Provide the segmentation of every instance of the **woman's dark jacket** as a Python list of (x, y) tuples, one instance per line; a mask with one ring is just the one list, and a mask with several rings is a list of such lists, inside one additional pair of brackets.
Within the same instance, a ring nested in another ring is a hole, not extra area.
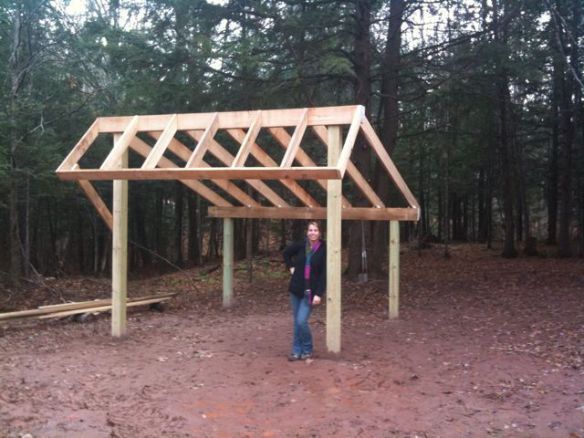
[[(289, 291), (299, 297), (303, 296), (306, 289), (304, 274), (304, 267), (306, 258), (305, 249), (307, 243), (305, 239), (304, 241), (292, 243), (284, 249), (283, 255), (287, 268), (295, 267), (295, 269), (290, 281)], [(309, 286), (313, 295), (323, 296), (326, 290), (326, 242), (321, 240), (320, 248), (312, 255), (310, 262), (311, 268)]]

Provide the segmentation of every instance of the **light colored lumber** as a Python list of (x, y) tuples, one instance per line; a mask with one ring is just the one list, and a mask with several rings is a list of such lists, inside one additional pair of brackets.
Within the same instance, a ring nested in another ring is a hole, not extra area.
[(377, 136), (373, 128), (367, 119), (365, 117), (361, 123), (361, 129), (368, 142), (373, 149), (388, 173), (390, 177), (394, 182), (410, 206), (419, 210), (420, 208), (417, 201), (400, 174), (383, 145)]
[[(112, 303), (112, 299), (98, 299), (94, 300), (77, 302), (73, 302), (39, 306), (37, 310), (48, 311), (55, 312), (55, 311), (79, 309), (107, 305)], [(155, 294), (137, 297), (129, 297), (127, 300), (128, 303), (145, 300), (160, 298), (171, 298), (178, 294), (175, 292), (166, 292), (168, 293)]]
[[(351, 123), (356, 105), (344, 106), (310, 108), (308, 112), (307, 125), (343, 125)], [(288, 109), (262, 110), (262, 124), (263, 128), (296, 126), (304, 109)], [(235, 128), (244, 129), (250, 128), (257, 111), (239, 111), (235, 112), (219, 112), (217, 126), (219, 130)], [(178, 114), (178, 131), (207, 129), (209, 119), (213, 113), (192, 113), (190, 114)], [(170, 119), (171, 115), (142, 115), (138, 124), (138, 131), (162, 131)], [(123, 116), (119, 117), (100, 117), (100, 132), (105, 133), (123, 132), (132, 116)]]
[[(115, 141), (112, 149), (102, 164), (100, 169), (105, 170), (120, 168), (119, 165), (120, 160), (126, 152), (130, 142), (137, 132), (139, 117), (135, 116), (129, 121), (128, 125), (121, 136), (118, 134), (114, 134)], [(127, 168), (127, 164), (123, 167)]]
[[(211, 181), (220, 187), (244, 205), (250, 207), (259, 206), (259, 203), (229, 180), (217, 179), (211, 179)], [(180, 168), (176, 164), (162, 156), (160, 167), (169, 168)], [(207, 196), (214, 200), (213, 204), (218, 205), (217, 202), (222, 202), (225, 200), (209, 188)], [(185, 146), (176, 139), (172, 139), (170, 143), (175, 151), (177, 153), (184, 154), (178, 146), (178, 144), (188, 150)], [(149, 146), (140, 139), (136, 138), (131, 145), (135, 145), (140, 146), (140, 151), (146, 151)], [(207, 187), (197, 181), (189, 180), (179, 180), (189, 187), (195, 183), (200, 186)], [(203, 161), (201, 164), (201, 168), (211, 168), (208, 164)], [(156, 138), (160, 134), (156, 133), (151, 134)]]
[[(328, 351), (339, 354), (341, 350), (341, 303), (342, 299), (341, 280), (341, 222), (342, 204), (341, 200), (342, 186), (342, 180), (328, 181), (327, 200), (327, 231), (326, 242), (327, 246), (326, 295), (326, 342)], [(340, 154), (341, 144), (341, 128), (337, 126), (328, 127), (329, 134), (328, 139), (328, 165), (332, 166), (337, 163)]]
[[(315, 207), (319, 206), (319, 203), (295, 181), (284, 179), (280, 179), (279, 182), (283, 184), (287, 188), (305, 205), (308, 207)], [(251, 153), (263, 166), (276, 168), (277, 164), (259, 145), (254, 143), (252, 147)], [(241, 141), (245, 134), (241, 129), (230, 129), (226, 131), (237, 141)]]
[(113, 227), (113, 218), (112, 214), (107, 206), (103, 200), (93, 186), (89, 181), (82, 180), (78, 180), (79, 185), (85, 194), (107, 226), (111, 231)]
[[(183, 184), (206, 199), (212, 204), (218, 206), (232, 206), (232, 204), (227, 201), (212, 190), (199, 181), (193, 180), (177, 179)], [(130, 146), (134, 151), (143, 156), (147, 156), (151, 148), (148, 144), (136, 136), (131, 142)], [(164, 168), (177, 168), (178, 166), (165, 157), (162, 157), (158, 164), (159, 167)]]
[(340, 169), (342, 175), (344, 176), (345, 172), (347, 168), (352, 151), (358, 134), (360, 129), (361, 122), (365, 117), (365, 108), (362, 106), (357, 106), (354, 113), (353, 119), (351, 124), (336, 166)]
[[(288, 203), (270, 188), (262, 181), (257, 179), (245, 180), (252, 187), (274, 205), (278, 207), (288, 206)], [(215, 140), (211, 139), (210, 142), (209, 152), (212, 154), (227, 166), (231, 166), (234, 156)], [(202, 138), (203, 133), (200, 131), (186, 131), (189, 135), (198, 141)]]
[[(36, 309), (32, 309), (10, 312), (0, 313), (0, 321), (25, 318), (35, 316), (62, 311), (78, 309), (85, 309), (94, 307), (98, 307), (106, 305), (111, 305), (112, 301), (111, 299), (102, 299), (96, 300), (70, 303), (66, 303), (42, 306), (41, 306)], [(172, 293), (158, 294), (132, 298), (127, 299), (129, 303), (132, 302), (150, 299), (161, 299), (172, 298), (177, 292)]]
[[(212, 217), (223, 218), (229, 217), (236, 218), (279, 219), (301, 219), (305, 220), (316, 219), (327, 219), (327, 209), (323, 207), (312, 208), (300, 207), (286, 207), (282, 208), (270, 207), (209, 207), (208, 211), (208, 215)], [(388, 220), (403, 221), (417, 221), (417, 210), (412, 208), (361, 208), (353, 207), (341, 210), (342, 220), (390, 221)]]
[[(91, 307), (58, 312), (49, 313), (42, 315), (37, 316), (37, 319), (46, 319), (64, 317), (76, 314), (85, 313), (96, 313), (101, 312), (108, 311), (112, 310), (112, 305), (102, 305), (104, 306)], [(125, 307), (132, 307), (168, 301), (172, 297), (165, 297), (163, 298), (156, 298), (137, 301), (128, 302)]]
[[(128, 181), (120, 180), (113, 180), (113, 213), (112, 248), (112, 336), (117, 337), (121, 337), (126, 334), (127, 326), (126, 308), (127, 302), (127, 268), (128, 262), (127, 258), (128, 232)], [(128, 163), (128, 150), (126, 149), (119, 159), (118, 166), (123, 167), (127, 167)], [(118, 135), (114, 133), (114, 140), (119, 143)]]
[[(368, 182), (354, 164), (349, 160), (347, 164), (347, 172), (349, 176), (353, 181), (358, 189), (373, 206), (381, 208), (385, 206), (383, 202), (375, 192)], [(327, 129), (323, 126), (314, 126), (313, 130), (324, 145), (327, 146)]]
[(84, 169), (73, 171), (62, 171), (56, 174), (61, 180), (113, 180), (117, 179), (124, 180), (168, 180), (191, 179), (254, 179), (279, 180), (283, 179), (298, 180), (329, 179), (341, 180), (340, 171), (335, 167), (308, 167), (283, 169), (279, 167), (250, 167), (240, 168), (196, 168), (192, 169), (178, 168), (160, 168), (147, 170), (141, 169), (106, 170)]
[(237, 154), (236, 155), (232, 165), (233, 168), (239, 167), (243, 167), (248, 157), (252, 147), (255, 143), (258, 134), (262, 126), (262, 111), (257, 111), (256, 115), (253, 120), (251, 125), (248, 130)]
[(390, 221), (389, 226), (389, 288), (389, 306), (388, 313), (391, 320), (399, 317), (399, 285), (400, 247), (400, 236), (399, 221)]
[(233, 219), (229, 218), (225, 218), (223, 221), (223, 307), (230, 307), (233, 303), (233, 271), (234, 249), (234, 228)]
[[(278, 144), (285, 149), (286, 149), (291, 140), (291, 138), (287, 131), (283, 128), (270, 128), (269, 131), (274, 138), (276, 139)], [(307, 167), (317, 167), (316, 163), (311, 159), (301, 147), (299, 147), (295, 158), (302, 166)], [(327, 180), (315, 180), (326, 192), (327, 188)], [(347, 199), (343, 196), (342, 200), (344, 209), (350, 207), (351, 205)], [(325, 138), (326, 136), (326, 128), (322, 127), (325, 132)], [(310, 206), (309, 204), (305, 203), (305, 205)], [(319, 206), (315, 204), (311, 205)], [(326, 139), (325, 142), (326, 145)]]
[(198, 167), (202, 161), (204, 155), (210, 146), (213, 139), (217, 131), (218, 112), (214, 114), (210, 121), (209, 126), (205, 130), (201, 137), (198, 139), (198, 143), (189, 159), (188, 159), (185, 167), (189, 168), (194, 167)]
[(142, 165), (142, 169), (154, 169), (157, 165), (175, 134), (176, 134), (177, 130), (177, 116), (175, 113), (169, 121), (167, 125), (162, 133), (158, 138), (156, 143)]
[(99, 126), (99, 119), (96, 119), (77, 143), (58, 168), (56, 172), (63, 170), (70, 170), (77, 164), (80, 159), (91, 146), (99, 134), (100, 133)]
[(292, 165), (299, 148), (303, 136), (306, 130), (307, 124), (307, 119), (308, 109), (305, 109), (302, 114), (297, 126), (291, 139), (288, 145), (284, 156), (280, 165), (280, 167), (289, 167)]

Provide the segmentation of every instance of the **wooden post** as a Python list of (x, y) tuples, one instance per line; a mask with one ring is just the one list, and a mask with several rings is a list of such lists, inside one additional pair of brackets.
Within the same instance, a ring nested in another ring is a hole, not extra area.
[(234, 247), (234, 226), (232, 218), (225, 218), (223, 222), (223, 307), (228, 307), (232, 305), (233, 297), (233, 269)]
[[(127, 292), (127, 248), (128, 226), (128, 180), (113, 180), (113, 214), (112, 247), (112, 336), (117, 337), (121, 337), (125, 335), (127, 330), (127, 318), (126, 314)], [(128, 151), (126, 150), (117, 164), (117, 168), (123, 168), (128, 166)], [(114, 146), (118, 141), (121, 134), (114, 134)]]
[[(340, 353), (341, 348), (341, 249), (342, 184), (342, 180), (328, 180), (327, 185), (327, 270), (326, 313), (326, 339), (328, 352)], [(328, 166), (336, 166), (340, 153), (342, 141), (340, 126), (330, 126), (328, 130)]]
[(400, 232), (399, 221), (390, 221), (389, 240), (389, 318), (392, 319), (398, 318), (399, 314), (399, 258), (400, 236)]

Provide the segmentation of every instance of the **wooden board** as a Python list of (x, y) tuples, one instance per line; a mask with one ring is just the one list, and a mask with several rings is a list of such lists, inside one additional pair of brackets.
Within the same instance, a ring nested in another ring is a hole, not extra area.
[[(208, 212), (209, 217), (225, 218), (229, 217), (234, 218), (280, 219), (327, 219), (327, 209), (324, 207), (313, 208), (301, 207), (278, 208), (274, 207), (255, 207), (250, 208), (242, 207), (209, 207)], [(400, 221), (417, 221), (417, 210), (410, 208), (360, 208), (353, 207), (341, 210), (341, 216), (342, 220), (352, 220), (385, 221), (393, 220)]]

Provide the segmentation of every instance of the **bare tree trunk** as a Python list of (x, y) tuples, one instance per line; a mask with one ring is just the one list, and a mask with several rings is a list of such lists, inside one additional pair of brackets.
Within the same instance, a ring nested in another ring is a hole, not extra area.
[[(372, 0), (356, 0), (355, 5), (355, 36), (354, 65), (355, 73), (354, 88), (355, 102), (366, 107), (366, 114), (369, 115), (369, 101), (371, 93), (371, 48), (370, 33)], [(361, 271), (363, 244), (367, 245), (368, 238), (367, 234), (368, 226), (364, 227), (366, 232), (365, 242), (362, 242), (362, 232), (363, 224), (359, 221), (350, 221), (348, 248), (348, 265), (346, 273), (349, 278), (355, 279)], [(359, 140), (353, 150), (352, 156), (356, 166), (365, 178), (370, 180), (370, 152), (367, 144)], [(353, 201), (356, 207), (363, 207), (369, 205), (364, 197), (359, 197)], [(376, 263), (381, 265), (381, 260)]]
[(22, 56), (22, 26), (21, 15), (22, 11), (19, 10), (14, 13), (13, 31), (11, 45), (11, 52), (8, 65), (10, 78), (9, 137), (10, 147), (9, 166), (9, 231), (10, 253), (9, 283), (13, 286), (19, 286), (22, 269), (22, 263), (20, 234), (19, 230), (18, 197), (18, 174), (16, 158), (16, 153), (18, 145), (17, 126), (16, 116), (18, 107), (18, 99), (25, 71), (21, 70)]
[[(504, 247), (502, 255), (509, 258), (518, 256), (515, 244), (515, 219), (514, 214), (515, 188), (513, 170), (513, 158), (511, 133), (510, 100), (508, 72), (505, 65), (506, 59), (498, 60), (496, 84), (496, 100), (497, 98), (499, 124), (498, 129), (499, 139), (498, 144), (503, 184), (503, 203), (505, 227), (505, 236)], [(499, 1), (505, 6), (505, 0), (493, 0), (494, 24), (493, 28), (495, 41), (504, 46), (507, 46), (507, 26), (509, 22), (504, 16), (507, 12), (505, 7), (501, 13)]]
[[(399, 98), (398, 94), (399, 84), (399, 76), (401, 57), (401, 29), (405, 6), (404, 0), (390, 0), (390, 12), (388, 32), (383, 65), (382, 80), (382, 95), (383, 121), (380, 138), (390, 156), (395, 149), (399, 124)], [(378, 277), (382, 276), (381, 268), (387, 248), (388, 235), (387, 225), (384, 221), (376, 221), (373, 226), (375, 238), (373, 242), (370, 260), (376, 263), (369, 265), (371, 276)], [(377, 192), (384, 203), (389, 204), (389, 189), (390, 183), (385, 173), (380, 170), (380, 164), (377, 163), (375, 172), (376, 180), (375, 186)]]

